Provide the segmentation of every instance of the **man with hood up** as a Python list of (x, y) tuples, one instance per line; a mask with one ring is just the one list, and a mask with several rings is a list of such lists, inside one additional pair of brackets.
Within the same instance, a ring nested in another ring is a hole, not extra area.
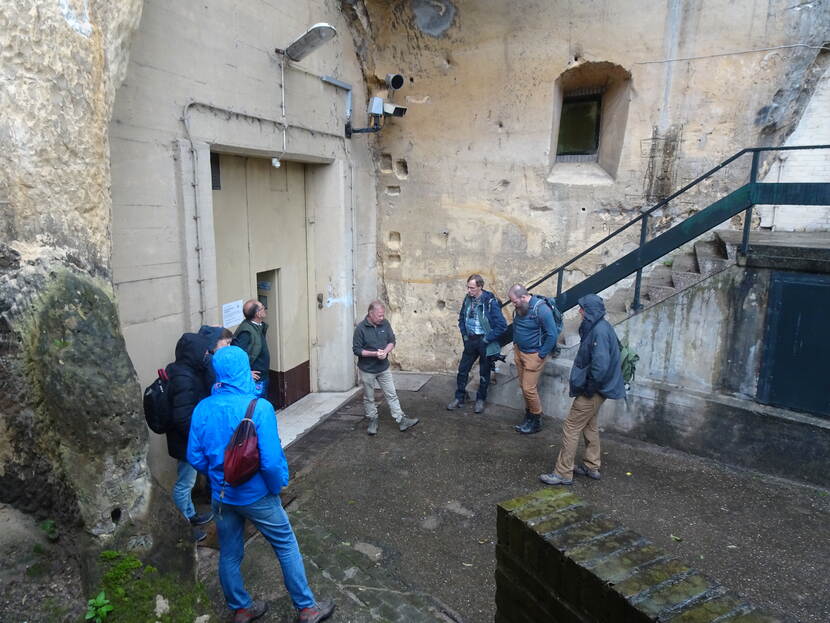
[[(600, 480), (601, 457), (598, 424), (598, 411), (605, 400), (624, 398), (625, 390), (621, 368), (620, 345), (618, 338), (611, 324), (605, 320), (605, 308), (602, 298), (594, 294), (588, 294), (577, 300), (582, 320), (579, 330), (581, 342), (570, 374), (569, 393), (574, 399), (571, 409), (563, 425), (562, 445), (553, 473), (539, 476), (542, 482), (552, 485), (572, 485), (574, 473)], [(574, 462), (580, 432), (585, 441), (584, 461), (575, 466)]]
[(212, 502), (220, 545), (219, 575), (227, 605), (234, 613), (234, 623), (247, 623), (263, 615), (267, 609), (267, 602), (252, 599), (245, 589), (240, 569), (244, 553), (244, 519), (249, 520), (272, 546), (279, 560), (286, 587), (298, 612), (297, 623), (316, 623), (329, 617), (335, 608), (332, 601), (317, 602), (308, 584), (300, 551), (292, 528), (280, 501), (279, 492), (289, 481), (288, 467), (278, 434), (276, 416), (272, 405), (262, 398), (257, 401), (252, 417), (256, 429), (260, 461), (259, 471), (249, 480), (235, 488), (224, 481), (224, 451), (255, 394), (248, 354), (239, 347), (229, 346), (217, 351), (213, 357), (216, 384), (210, 396), (199, 403), (193, 414), (187, 453), (188, 461), (199, 471), (208, 474), (212, 488)]
[(166, 434), (168, 454), (178, 461), (177, 470), (177, 479), (172, 490), (172, 499), (177, 508), (193, 527), (193, 536), (196, 541), (202, 541), (206, 536), (203, 530), (197, 527), (212, 521), (212, 513), (198, 514), (193, 503), (191, 492), (196, 482), (197, 472), (186, 460), (186, 453), (192, 414), (195, 407), (201, 400), (209, 395), (213, 377), (210, 361), (211, 353), (217, 341), (214, 337), (205, 334), (185, 333), (177, 342), (175, 350), (175, 361), (167, 366), (166, 370), (169, 378), (168, 389), (172, 411), (172, 427)]

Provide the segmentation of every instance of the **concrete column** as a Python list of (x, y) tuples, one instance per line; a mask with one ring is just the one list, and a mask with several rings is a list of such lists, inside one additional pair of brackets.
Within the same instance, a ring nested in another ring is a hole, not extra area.
[[(318, 391), (344, 391), (354, 386), (354, 362), (351, 345), (354, 322), (353, 264), (354, 256), (351, 212), (352, 200), (350, 166), (347, 161), (340, 159), (329, 165), (307, 167), (306, 188), (309, 241), (309, 280), (312, 389)], [(322, 295), (322, 308), (318, 308), (318, 295)]]

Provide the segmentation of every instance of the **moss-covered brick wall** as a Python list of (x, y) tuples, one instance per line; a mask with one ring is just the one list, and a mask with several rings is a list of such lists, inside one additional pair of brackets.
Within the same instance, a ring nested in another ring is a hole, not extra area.
[(588, 506), (566, 488), (541, 490), (498, 505), (496, 592), (497, 611), (495, 623), (535, 623), (551, 621), (558, 623), (589, 623), (671, 621), (675, 623), (771, 623), (780, 619), (758, 610), (717, 582), (674, 558), (648, 540)]

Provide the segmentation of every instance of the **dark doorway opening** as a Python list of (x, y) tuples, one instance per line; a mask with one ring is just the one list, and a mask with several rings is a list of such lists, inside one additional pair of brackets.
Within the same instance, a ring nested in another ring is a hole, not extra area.
[(763, 403), (826, 417), (830, 417), (830, 395), (828, 391), (827, 354), (830, 349), (830, 324), (827, 311), (830, 307), (830, 276), (779, 272), (773, 274), (771, 279), (765, 340), (758, 389), (758, 400)]

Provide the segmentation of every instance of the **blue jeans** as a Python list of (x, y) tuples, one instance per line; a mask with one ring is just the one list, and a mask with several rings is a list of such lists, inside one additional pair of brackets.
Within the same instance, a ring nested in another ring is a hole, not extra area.
[(197, 472), (186, 460), (179, 460), (177, 468), (177, 479), (172, 490), (172, 498), (175, 505), (185, 518), (189, 519), (197, 513), (192, 501), (191, 492), (195, 484), (197, 476)]
[(268, 390), (269, 384), (268, 373), (266, 372), (261, 374), (261, 378), (260, 381), (255, 381), (255, 391), (254, 396), (268, 399)]
[(287, 516), (281, 504), (279, 496), (269, 494), (254, 503), (240, 506), (222, 503), (214, 499), (212, 503), (220, 544), (219, 575), (228, 608), (234, 610), (250, 607), (252, 599), (244, 587), (240, 568), (244, 554), (244, 524), (247, 517), (273, 548), (281, 567), (285, 585), (297, 610), (314, 606), (316, 602), (307, 580), (299, 547)]
[(480, 378), (476, 399), (485, 401), (490, 380), (490, 364), (486, 354), (486, 344), (482, 336), (470, 335), (464, 341), (464, 347), (461, 359), (459, 363), (457, 378), (457, 390), (455, 396), (458, 400), (463, 402), (466, 397), (466, 389), (469, 373), (475, 362), (478, 358)]

